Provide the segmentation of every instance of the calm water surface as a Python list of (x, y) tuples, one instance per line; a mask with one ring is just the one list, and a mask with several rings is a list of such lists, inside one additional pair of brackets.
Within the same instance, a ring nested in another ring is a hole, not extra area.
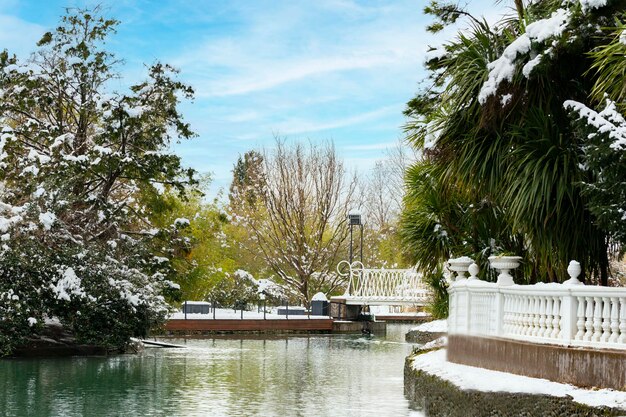
[(411, 345), (404, 343), (404, 335), (412, 325), (388, 325), (386, 336), (320, 335), (262, 338), (240, 338), (172, 339), (173, 343), (185, 344), (189, 349), (148, 349), (143, 355), (0, 361), (0, 415), (5, 416), (350, 416), (422, 416), (419, 412), (411, 411), (403, 393), (403, 372), (404, 360), (411, 350)]

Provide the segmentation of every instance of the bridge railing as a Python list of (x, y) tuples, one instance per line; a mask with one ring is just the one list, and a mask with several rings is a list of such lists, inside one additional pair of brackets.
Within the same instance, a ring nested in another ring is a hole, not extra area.
[(419, 303), (425, 301), (429, 295), (429, 290), (423, 283), (421, 275), (416, 271), (412, 269), (370, 269), (364, 268), (362, 264), (357, 261), (349, 266), (349, 272), (345, 275), (349, 274), (349, 283), (344, 297), (365, 299), (375, 301), (393, 301), (411, 303)]
[(562, 284), (514, 285), (506, 282), (494, 283), (482, 281), (476, 278), (477, 266), (468, 280), (462, 276), (449, 286), (450, 308), (448, 323), (449, 334), (470, 335), (506, 338), (538, 343), (548, 343), (566, 346), (575, 346), (626, 350), (626, 287), (595, 287), (582, 285), (577, 279), (580, 269), (571, 265), (568, 269), (571, 279)]

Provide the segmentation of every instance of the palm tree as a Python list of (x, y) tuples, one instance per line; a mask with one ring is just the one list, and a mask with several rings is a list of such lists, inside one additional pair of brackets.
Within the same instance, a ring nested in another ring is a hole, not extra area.
[[(561, 1), (545, 0), (525, 5), (515, 0), (517, 16), (507, 16), (494, 27), (475, 18), (470, 19), (470, 27), (444, 46), (445, 52), (426, 63), (431, 74), (431, 87), (409, 102), (406, 114), (411, 118), (406, 127), (409, 140), (424, 151), (425, 159), (419, 163), (433, 166), (438, 175), (431, 178), (441, 183), (436, 189), (460, 189), (472, 201), (489, 201), (496, 207), (497, 219), (484, 232), (501, 241), (496, 244), (506, 250), (519, 250), (520, 236), (531, 280), (560, 281), (570, 259), (580, 260), (588, 277), (598, 277), (604, 285), (608, 277), (608, 245), (612, 241), (608, 231), (599, 224), (581, 184), (593, 182), (594, 173), (583, 166), (585, 137), (580, 135), (563, 103), (568, 100), (587, 102), (592, 94), (597, 98), (600, 91), (616, 84), (624, 88), (624, 82), (614, 83), (611, 70), (602, 66), (602, 59), (613, 59), (608, 52), (598, 55), (604, 46), (614, 41), (614, 37), (595, 30), (600, 24), (614, 18), (617, 10), (623, 10), (623, 1), (615, 2), (609, 7), (586, 10), (577, 2), (564, 6)], [(414, 203), (409, 196), (405, 209), (404, 236), (414, 246), (420, 246), (420, 238), (409, 232), (415, 219)], [(441, 13), (431, 5), (430, 11), (444, 23), (449, 23)], [(418, 263), (431, 266), (426, 254), (418, 254)], [(469, 244), (465, 244), (465, 253), (477, 252)], [(487, 256), (491, 249), (486, 247), (479, 251)], [(409, 187), (418, 188), (422, 186), (409, 182)], [(434, 252), (442, 260), (442, 252)]]

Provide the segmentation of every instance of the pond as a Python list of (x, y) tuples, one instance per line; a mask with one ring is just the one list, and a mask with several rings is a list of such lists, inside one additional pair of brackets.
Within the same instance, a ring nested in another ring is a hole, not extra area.
[(326, 335), (257, 337), (237, 336), (196, 339), (167, 339), (172, 342), (187, 345), (187, 349), (149, 348), (144, 354), (107, 357), (85, 357), (42, 359), (9, 359), (0, 361), (0, 415), (7, 416), (248, 416), (266, 415), (271, 416), (422, 416), (420, 412), (411, 410), (403, 392), (403, 369), (405, 357), (410, 353), (411, 345), (404, 343), (404, 335), (412, 325), (388, 325), (386, 336)]

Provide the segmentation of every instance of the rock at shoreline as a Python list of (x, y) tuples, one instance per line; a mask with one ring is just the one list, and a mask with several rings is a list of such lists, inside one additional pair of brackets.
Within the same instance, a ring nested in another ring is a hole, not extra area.
[(425, 344), (431, 342), (444, 336), (448, 333), (434, 332), (430, 332), (414, 330), (410, 330), (405, 336), (406, 342), (420, 344)]
[[(102, 346), (78, 343), (73, 335), (58, 322), (54, 320), (46, 321), (46, 325), (39, 336), (28, 338), (26, 344), (17, 348), (10, 357), (32, 358), (37, 357), (78, 356), (102, 356), (111, 353), (106, 347)], [(143, 345), (139, 339), (132, 339), (126, 351), (121, 353), (138, 353), (143, 351)]]
[(447, 335), (447, 320), (443, 319), (426, 322), (413, 328), (406, 334), (405, 339), (407, 342), (421, 344), (425, 344), (433, 341)]

